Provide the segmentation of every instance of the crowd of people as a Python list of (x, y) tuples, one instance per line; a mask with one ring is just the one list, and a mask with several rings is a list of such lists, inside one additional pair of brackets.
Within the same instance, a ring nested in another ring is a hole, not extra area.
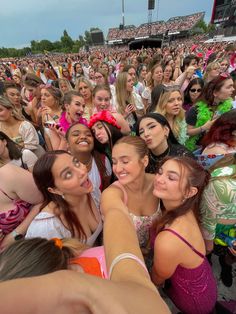
[[(193, 44), (194, 38), (185, 42), (175, 42), (169, 47), (129, 51), (126, 47), (116, 48), (100, 47), (74, 54), (0, 60), (0, 287), (4, 313), (13, 313), (12, 295), (16, 300), (19, 314), (41, 306), (40, 312), (72, 313), (75, 309), (90, 313), (109, 313), (109, 308), (113, 307), (112, 313), (170, 313), (163, 299), (183, 314), (213, 314), (217, 307), (217, 282), (212, 267), (217, 255), (221, 268), (219, 276), (222, 284), (229, 288), (233, 285), (233, 265), (236, 260), (236, 157), (236, 44)], [(37, 287), (37, 297), (29, 298), (29, 293)]]
[(129, 39), (137, 37), (147, 36), (151, 34), (152, 35), (157, 35), (164, 34), (170, 30), (173, 32), (189, 31), (204, 17), (204, 13), (200, 12), (185, 16), (180, 16), (171, 18), (167, 21), (159, 21), (150, 23), (150, 24), (146, 23), (142, 24), (137, 27), (133, 25), (129, 25), (124, 27), (124, 29), (116, 28), (110, 28), (108, 31), (107, 40), (110, 41), (120, 39)]

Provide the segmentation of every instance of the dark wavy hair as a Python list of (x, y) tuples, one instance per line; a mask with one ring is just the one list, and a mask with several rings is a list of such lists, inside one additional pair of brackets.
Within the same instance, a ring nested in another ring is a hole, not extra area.
[(120, 130), (116, 127), (104, 121), (100, 121), (102, 125), (103, 125), (108, 136), (109, 141), (105, 144), (101, 144), (94, 136), (94, 145), (95, 149), (101, 153), (103, 153), (105, 154), (110, 158), (107, 154), (107, 148), (111, 153), (114, 144), (122, 137), (123, 137), (123, 135)]
[(221, 115), (212, 125), (209, 131), (206, 133), (201, 142), (202, 146), (205, 147), (211, 144), (216, 142), (225, 144), (231, 147), (235, 146), (235, 141), (234, 137), (232, 133), (234, 131), (236, 131), (236, 109), (233, 109)]
[(143, 115), (138, 121), (136, 127), (136, 135), (139, 136), (139, 129), (140, 123), (143, 119), (147, 118), (151, 118), (155, 120), (164, 127), (165, 126), (167, 126), (169, 130), (169, 134), (167, 140), (169, 142), (173, 144), (179, 144), (173, 133), (169, 124), (169, 123), (165, 117), (158, 113), (150, 113)]
[[(190, 95), (190, 90), (192, 87), (192, 86), (197, 84), (200, 85), (200, 86), (203, 91), (204, 83), (203, 79), (199, 78), (195, 78), (191, 80), (188, 85), (184, 93), (184, 103), (187, 104), (192, 104), (192, 101)], [(200, 99), (201, 95), (201, 93), (199, 97)]]
[[(48, 192), (48, 188), (52, 188), (56, 186), (55, 185), (54, 178), (52, 172), (52, 168), (58, 156), (65, 154), (71, 155), (67, 151), (60, 150), (51, 151), (47, 152), (42, 156), (38, 159), (34, 166), (33, 171), (33, 177), (36, 184), (39, 190), (42, 194), (44, 199), (40, 209), (42, 209), (46, 206), (51, 202), (54, 202), (64, 216), (70, 231), (74, 237), (76, 229), (79, 235), (79, 239), (86, 239), (86, 235), (81, 224), (76, 215), (72, 210), (68, 202), (60, 195)], [(91, 205), (91, 201), (89, 205), (92, 213)], [(59, 214), (58, 216), (59, 220), (60, 218)]]
[[(4, 133), (5, 132), (0, 131), (0, 140), (5, 140), (7, 144), (6, 145), (6, 146), (8, 150), (9, 156), (11, 160), (16, 159), (16, 160), (21, 158), (22, 156), (22, 154), (20, 146), (19, 146)], [(0, 158), (1, 160), (1, 155)]]
[(183, 180), (184, 176), (187, 180), (187, 184), (186, 188), (187, 192), (191, 187), (195, 187), (199, 190), (195, 195), (189, 198), (185, 199), (183, 203), (179, 206), (172, 210), (166, 211), (161, 200), (162, 217), (154, 223), (154, 229), (158, 232), (162, 230), (165, 226), (170, 224), (177, 218), (183, 215), (192, 210), (197, 221), (200, 222), (201, 220), (201, 216), (199, 208), (203, 192), (208, 183), (210, 179), (210, 173), (203, 168), (198, 162), (191, 158), (183, 156), (179, 156), (177, 157), (166, 157), (163, 161), (161, 165), (163, 165), (166, 161), (171, 160), (176, 161), (180, 167), (180, 180)]

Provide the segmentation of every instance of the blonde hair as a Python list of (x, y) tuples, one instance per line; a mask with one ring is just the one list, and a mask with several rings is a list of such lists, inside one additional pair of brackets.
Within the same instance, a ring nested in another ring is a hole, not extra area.
[(141, 159), (149, 155), (149, 150), (144, 140), (142, 139), (138, 136), (134, 136), (128, 135), (129, 136), (124, 136), (117, 141), (114, 145), (113, 147), (120, 144), (126, 144), (130, 145), (134, 147), (137, 153)]
[[(181, 96), (181, 97), (183, 101), (183, 95), (182, 95), (180, 90), (179, 87), (171, 87), (173, 88), (169, 88), (166, 92), (164, 89), (164, 91), (161, 95), (157, 105), (155, 111), (156, 112), (162, 115), (166, 118), (167, 118), (166, 106), (173, 92), (179, 92)], [(180, 130), (180, 127), (179, 122), (183, 120), (185, 117), (185, 112), (183, 108), (181, 108), (179, 113), (177, 114), (179, 115), (174, 116), (172, 130), (176, 138), (178, 138)]]
[(205, 73), (203, 78), (205, 79), (203, 80), (207, 80), (208, 78), (209, 72), (213, 70), (219, 68), (220, 70), (220, 63), (215, 61), (210, 63), (209, 63), (206, 68)]
[(58, 81), (58, 85), (60, 90), (63, 95), (64, 93), (61, 88), (62, 83), (65, 83), (66, 87), (67, 85), (68, 91), (74, 90), (73, 89), (68, 79), (64, 78), (60, 78)]
[(12, 115), (16, 120), (23, 121), (25, 120), (23, 116), (20, 114), (19, 110), (17, 110), (14, 106), (6, 97), (2, 96), (0, 96), (0, 105), (1, 105), (5, 108), (9, 110), (12, 110)]
[[(83, 251), (88, 247), (74, 238), (64, 239), (53, 238), (49, 240), (37, 237), (37, 238), (27, 239), (16, 241), (6, 248), (0, 255), (0, 281), (4, 281), (19, 278), (31, 277), (45, 274), (64, 269), (68, 269), (71, 259), (80, 256)], [(46, 254), (47, 258), (45, 259)]]
[(115, 89), (116, 91), (116, 98), (118, 106), (118, 111), (120, 114), (124, 114), (128, 102), (129, 103), (135, 105), (135, 101), (133, 97), (132, 92), (128, 92), (126, 88), (127, 81), (129, 74), (126, 72), (122, 72), (118, 74), (116, 81)]
[(81, 78), (76, 79), (75, 86), (75, 88), (78, 92), (80, 83), (82, 83), (86, 84), (89, 88), (92, 94), (93, 88), (92, 83), (87, 79), (83, 77), (79, 77)]

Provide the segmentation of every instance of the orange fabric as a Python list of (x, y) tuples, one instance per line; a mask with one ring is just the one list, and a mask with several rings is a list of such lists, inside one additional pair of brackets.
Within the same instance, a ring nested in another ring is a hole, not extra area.
[(17, 66), (13, 63), (11, 65), (10, 63), (10, 67), (14, 70), (17, 69)]
[(70, 264), (76, 264), (80, 265), (83, 269), (85, 273), (96, 276), (102, 278), (104, 278), (103, 274), (102, 274), (99, 261), (94, 257), (77, 257), (79, 258), (75, 258), (70, 261)]

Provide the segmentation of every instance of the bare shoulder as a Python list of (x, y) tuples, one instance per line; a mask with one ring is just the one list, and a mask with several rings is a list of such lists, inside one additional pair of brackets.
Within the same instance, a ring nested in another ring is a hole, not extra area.
[(176, 256), (176, 255), (179, 251), (181, 247), (181, 244), (178, 238), (173, 234), (168, 231), (161, 231), (157, 236), (155, 240), (155, 244), (154, 245), (155, 251), (165, 255), (172, 256)]
[(102, 212), (104, 215), (111, 209), (121, 209), (127, 212), (128, 210), (125, 204), (124, 203), (124, 194), (122, 190), (118, 187), (114, 186), (110, 186), (102, 192), (101, 201), (101, 208)]
[(31, 174), (26, 170), (12, 164), (9, 163), (0, 168), (0, 172), (1, 178), (3, 178), (7, 180), (12, 180), (13, 177), (16, 178), (16, 176), (31, 176)]
[(111, 185), (105, 189), (102, 193), (102, 198), (105, 199), (108, 197), (111, 198), (109, 197), (122, 198), (123, 200), (123, 191), (118, 187), (114, 185)]

